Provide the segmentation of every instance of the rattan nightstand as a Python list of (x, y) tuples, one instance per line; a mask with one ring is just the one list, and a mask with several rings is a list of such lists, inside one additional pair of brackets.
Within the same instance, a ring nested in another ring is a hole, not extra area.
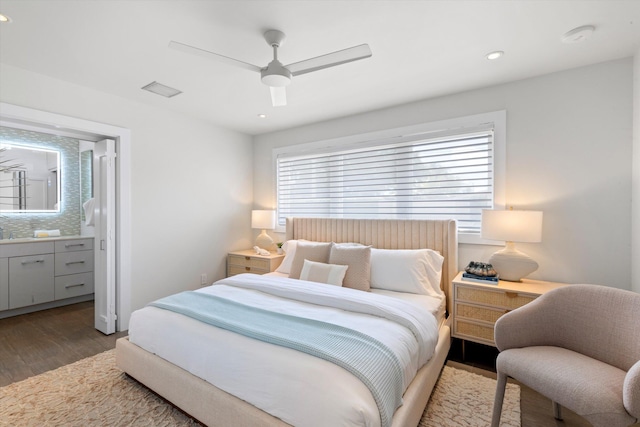
[(227, 259), (227, 277), (243, 273), (263, 274), (275, 271), (282, 262), (284, 255), (282, 255), (271, 253), (267, 256), (257, 255), (254, 250), (242, 250), (244, 251), (229, 252)]
[(520, 282), (499, 281), (498, 285), (479, 283), (463, 280), (461, 271), (453, 281), (453, 337), (488, 345), (495, 347), (494, 336), (494, 324), (503, 314), (520, 307), (532, 301), (539, 296), (553, 289), (568, 285), (563, 283), (559, 283), (524, 279)]

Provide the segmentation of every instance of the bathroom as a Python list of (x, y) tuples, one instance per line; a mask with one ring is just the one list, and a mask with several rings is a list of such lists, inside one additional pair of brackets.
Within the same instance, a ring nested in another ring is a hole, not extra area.
[(0, 126), (0, 190), (0, 318), (11, 316), (94, 299), (94, 240), (92, 151), (94, 143), (76, 138), (24, 128)]

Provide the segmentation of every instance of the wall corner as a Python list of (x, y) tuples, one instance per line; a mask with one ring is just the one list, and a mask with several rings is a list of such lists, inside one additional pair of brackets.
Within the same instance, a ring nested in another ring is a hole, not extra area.
[[(631, 228), (632, 260), (636, 260), (640, 259), (640, 48), (635, 53), (633, 63), (633, 120), (632, 157), (632, 174), (631, 215), (632, 221)], [(631, 267), (631, 290), (640, 293), (640, 263), (636, 262), (632, 262)]]

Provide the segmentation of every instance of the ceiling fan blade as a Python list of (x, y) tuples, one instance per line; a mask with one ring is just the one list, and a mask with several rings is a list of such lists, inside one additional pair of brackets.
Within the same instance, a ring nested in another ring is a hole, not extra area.
[(170, 48), (187, 53), (198, 55), (206, 58), (215, 60), (252, 71), (260, 72), (261, 67), (248, 63), (202, 49), (174, 41), (172, 41), (168, 44)]
[(272, 101), (272, 103), (274, 107), (281, 106), (286, 106), (286, 88), (283, 86), (279, 87), (275, 87), (271, 86), (270, 89)]
[(291, 72), (293, 76), (304, 74), (339, 65), (367, 58), (372, 56), (371, 50), (368, 44), (364, 44), (338, 51), (302, 61), (285, 66)]

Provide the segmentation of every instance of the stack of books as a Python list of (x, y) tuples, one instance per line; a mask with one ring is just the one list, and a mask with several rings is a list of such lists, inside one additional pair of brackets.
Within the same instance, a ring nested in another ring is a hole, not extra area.
[(469, 273), (464, 272), (462, 275), (463, 280), (476, 282), (488, 284), (498, 285), (499, 281), (499, 277), (497, 276), (481, 276)]

